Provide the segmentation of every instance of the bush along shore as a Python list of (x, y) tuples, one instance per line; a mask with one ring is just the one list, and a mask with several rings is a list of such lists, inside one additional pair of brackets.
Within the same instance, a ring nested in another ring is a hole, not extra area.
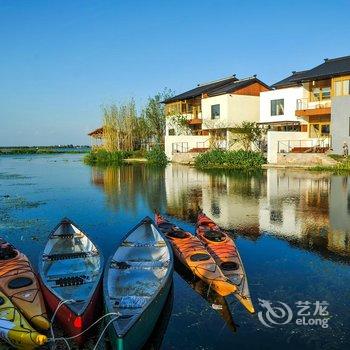
[(159, 147), (155, 147), (149, 151), (140, 150), (132, 151), (116, 151), (110, 152), (104, 149), (94, 150), (87, 154), (84, 159), (84, 162), (89, 165), (99, 165), (103, 166), (114, 165), (119, 165), (123, 164), (127, 159), (132, 160), (139, 161), (144, 159), (148, 164), (156, 166), (166, 166), (168, 162), (167, 158), (163, 149)]
[(249, 170), (257, 170), (261, 169), (266, 160), (263, 155), (259, 152), (247, 151), (241, 150), (235, 151), (217, 150), (213, 150), (202, 154), (198, 155), (195, 160), (195, 167), (202, 170), (209, 169), (226, 169)]

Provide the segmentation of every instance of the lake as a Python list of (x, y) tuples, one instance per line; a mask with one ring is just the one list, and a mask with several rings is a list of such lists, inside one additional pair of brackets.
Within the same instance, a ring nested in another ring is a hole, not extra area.
[(26, 253), (35, 267), (49, 233), (62, 217), (67, 216), (81, 226), (101, 248), (106, 259), (111, 254), (127, 231), (146, 215), (153, 216), (153, 209), (157, 208), (182, 227), (194, 233), (194, 216), (199, 207), (235, 238), (248, 276), (251, 294), (257, 312), (251, 316), (233, 297), (221, 298), (207, 291), (206, 286), (196, 280), (184, 269), (178, 266), (174, 275), (174, 291), (147, 348), (178, 349), (294, 349), (350, 349), (350, 315), (349, 311), (350, 285), (350, 177), (272, 169), (253, 174), (234, 172), (202, 172), (190, 167), (173, 164), (162, 170), (150, 168), (142, 164), (104, 168), (92, 168), (83, 164), (81, 155), (0, 156), (0, 235)]

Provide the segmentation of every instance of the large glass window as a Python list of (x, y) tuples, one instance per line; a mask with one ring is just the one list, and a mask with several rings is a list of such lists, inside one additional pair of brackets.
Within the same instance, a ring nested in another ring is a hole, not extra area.
[(271, 100), (271, 116), (284, 115), (284, 99), (277, 99), (275, 100)]
[(346, 80), (343, 80), (343, 87), (342, 91), (343, 89), (342, 94), (345, 95), (349, 95), (350, 93), (350, 79)]
[(220, 104), (214, 104), (216, 105), (211, 105), (211, 119), (219, 119), (220, 117)]
[(348, 76), (344, 77), (342, 77), (334, 78), (333, 89), (334, 90), (333, 92), (334, 96), (339, 96), (350, 95), (350, 77)]

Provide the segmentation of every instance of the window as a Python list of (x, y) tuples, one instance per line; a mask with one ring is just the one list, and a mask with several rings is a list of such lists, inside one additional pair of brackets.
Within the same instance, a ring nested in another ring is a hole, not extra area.
[(350, 93), (350, 79), (348, 80), (343, 80), (343, 90), (342, 88), (343, 92), (342, 90), (343, 95), (349, 95)]
[(211, 105), (211, 119), (219, 119), (220, 117), (220, 104), (214, 104), (216, 105)]
[(331, 96), (331, 81), (329, 78), (328, 80), (324, 80), (314, 81), (310, 82), (310, 100), (313, 102), (318, 102), (324, 100), (329, 100)]
[(348, 76), (344, 77), (342, 77), (334, 78), (333, 85), (333, 90), (334, 96), (339, 96), (350, 95), (350, 77)]
[(170, 136), (174, 136), (175, 134), (175, 129), (169, 129), (168, 132), (169, 137)]
[(277, 99), (275, 100), (271, 100), (271, 116), (284, 115), (284, 99)]

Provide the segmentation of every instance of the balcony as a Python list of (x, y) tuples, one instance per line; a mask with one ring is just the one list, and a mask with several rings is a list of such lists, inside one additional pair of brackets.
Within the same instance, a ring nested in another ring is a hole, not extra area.
[(310, 101), (306, 98), (302, 98), (297, 100), (295, 115), (300, 117), (311, 116), (329, 115), (331, 112), (331, 100), (329, 99), (324, 100), (320, 101)]

